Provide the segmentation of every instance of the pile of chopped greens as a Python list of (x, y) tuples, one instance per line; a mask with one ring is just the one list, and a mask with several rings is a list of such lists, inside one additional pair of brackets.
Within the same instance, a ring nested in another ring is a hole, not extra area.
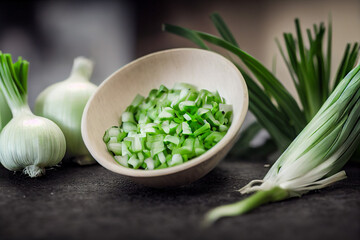
[(225, 103), (225, 99), (221, 97), (217, 91), (214, 93), (203, 89), (198, 91), (195, 86), (184, 83), (176, 83), (173, 89), (169, 89), (162, 84), (159, 89), (151, 90), (147, 99), (138, 94), (131, 104), (122, 114), (120, 126), (115, 126), (108, 129), (105, 133), (103, 139), (107, 146), (108, 151), (114, 155), (114, 159), (120, 164), (127, 167), (135, 169), (160, 169), (175, 166), (183, 163), (206, 152), (221, 140), (228, 130), (231, 122), (232, 110), (232, 106)]

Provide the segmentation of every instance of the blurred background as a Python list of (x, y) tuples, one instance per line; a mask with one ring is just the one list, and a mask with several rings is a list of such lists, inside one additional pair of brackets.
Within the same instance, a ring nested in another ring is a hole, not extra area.
[(237, 39), (241, 48), (257, 58), (270, 68), (275, 58), (277, 62), (277, 75), (289, 89), (293, 91), (291, 81), (274, 40), (277, 36), (282, 41), (282, 32), (294, 32), (294, 18), (299, 17), (303, 29), (311, 27), (315, 23), (323, 22), (327, 25), (330, 13), (332, 15), (333, 29), (333, 65), (338, 66), (347, 42), (360, 41), (360, 0), (270, 0), (237, 1), (227, 0), (196, 0), (148, 1), (132, 0), (108, 1), (104, 0), (36, 1), (2, 0), (0, 19), (0, 51), (12, 53), (14, 57), (22, 56), (31, 63), (29, 79), (29, 101), (31, 108), (37, 96), (48, 85), (65, 79), (69, 76), (74, 58), (81, 55), (92, 59), (95, 63), (92, 81), (98, 85), (112, 73), (132, 60), (155, 51), (178, 47), (195, 47), (195, 45), (184, 39), (162, 31), (161, 27), (162, 23), (169, 23), (216, 34), (216, 31), (209, 18), (211, 13), (218, 12), (225, 20)]

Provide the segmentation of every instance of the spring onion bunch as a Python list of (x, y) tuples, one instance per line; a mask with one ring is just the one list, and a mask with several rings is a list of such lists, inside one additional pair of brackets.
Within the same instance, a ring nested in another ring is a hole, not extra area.
[(312, 30), (306, 29), (308, 43), (306, 47), (299, 20), (295, 19), (296, 35), (284, 33), (285, 51), (281, 46), (280, 41), (276, 40), (282, 56), (287, 66), (301, 103), (300, 106), (275, 76), (275, 75), (256, 59), (241, 49), (227, 26), (219, 14), (211, 14), (211, 19), (221, 36), (219, 37), (206, 33), (164, 23), (164, 30), (186, 38), (193, 42), (201, 48), (211, 50), (205, 42), (211, 43), (224, 49), (235, 55), (251, 73), (249, 73), (233, 59), (233, 61), (242, 73), (248, 86), (249, 94), (249, 109), (258, 120), (244, 131), (238, 143), (234, 149), (247, 147), (249, 142), (263, 127), (267, 130), (271, 137), (272, 141), (267, 141), (265, 147), (268, 154), (275, 146), (283, 152), (287, 147), (313, 117), (330, 94), (340, 81), (355, 65), (359, 55), (359, 43), (347, 44), (342, 60), (333, 79), (331, 79), (331, 59), (332, 29), (331, 20), (328, 27), (325, 55), (323, 50), (326, 31), (324, 24), (314, 25)]
[(108, 151), (113, 155), (115, 160), (123, 166), (135, 169), (157, 169), (175, 166), (183, 163), (206, 152), (222, 139), (230, 126), (232, 113), (232, 106), (226, 103), (217, 91), (214, 93), (204, 89), (198, 91), (195, 86), (185, 83), (176, 83), (173, 89), (169, 89), (163, 85), (156, 89), (151, 90), (148, 97), (137, 95), (131, 104), (122, 114), (120, 126), (111, 127), (105, 133), (103, 139), (107, 146)]
[(67, 145), (65, 159), (70, 159), (79, 164), (80, 165), (86, 165), (96, 163), (88, 151), (82, 139), (81, 132), (81, 120), (84, 108), (88, 100), (96, 90), (97, 86), (89, 81), (93, 68), (93, 62), (87, 58), (81, 57), (75, 58), (71, 74), (66, 80), (53, 84), (42, 91), (36, 100), (34, 112), (38, 115), (49, 119), (57, 124), (65, 135)]
[(37, 177), (43, 175), (46, 167), (51, 167), (57, 165), (62, 159), (65, 153), (66, 144), (64, 135), (58, 126), (53, 122), (45, 118), (36, 116), (31, 111), (27, 102), (27, 85), (28, 69), (29, 63), (20, 57), (17, 62), (13, 63), (10, 54), (2, 54), (0, 51), (0, 89), (4, 95), (9, 106), (12, 112), (13, 117), (9, 123), (5, 126), (0, 135), (0, 160), (2, 165), (6, 168), (12, 171), (22, 171), (31, 177)]
[(359, 145), (360, 139), (360, 64), (350, 72), (338, 85), (314, 117), (301, 132), (274, 164), (266, 175), (263, 180), (254, 180), (240, 190), (241, 194), (257, 192), (245, 200), (232, 204), (218, 207), (210, 211), (206, 216), (206, 223), (209, 224), (222, 217), (239, 215), (247, 212), (265, 203), (280, 201), (287, 198), (300, 196), (311, 190), (320, 189), (342, 179), (346, 178), (345, 171), (340, 171)]

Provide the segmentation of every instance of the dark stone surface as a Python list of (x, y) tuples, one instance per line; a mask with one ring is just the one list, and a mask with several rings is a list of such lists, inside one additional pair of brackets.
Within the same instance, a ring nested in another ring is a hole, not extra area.
[(197, 182), (183, 187), (168, 189), (153, 189), (135, 184), (123, 177), (107, 170), (98, 165), (81, 167), (69, 164), (48, 171), (46, 176), (36, 179), (31, 179), (19, 173), (14, 174), (0, 167), (0, 239), (126, 239), (293, 239), (360, 239), (360, 164), (349, 164), (345, 167), (349, 178), (325, 189), (307, 194), (299, 199), (292, 199), (263, 206), (248, 214), (238, 217), (222, 219), (209, 229), (201, 230), (199, 224), (205, 212), (215, 206), (236, 201), (245, 198), (235, 191), (250, 180), (262, 178), (268, 169), (263, 167), (264, 161), (226, 159), (212, 172)]

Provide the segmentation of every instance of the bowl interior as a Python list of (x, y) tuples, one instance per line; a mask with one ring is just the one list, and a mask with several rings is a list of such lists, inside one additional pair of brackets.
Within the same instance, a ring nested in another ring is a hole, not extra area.
[[(230, 61), (218, 54), (209, 51), (197, 49), (172, 49), (151, 54), (141, 58), (123, 67), (114, 73), (103, 82), (89, 101), (84, 111), (82, 122), (82, 132), (84, 141), (91, 154), (101, 165), (110, 170), (119, 173), (130, 176), (157, 176), (177, 171), (181, 168), (186, 168), (191, 167), (205, 160), (226, 145), (229, 141), (237, 136), (247, 111), (248, 103), (247, 89), (243, 78), (239, 71)], [(178, 166), (164, 169), (149, 171), (131, 169), (123, 167), (117, 163), (107, 151), (104, 143), (102, 140), (105, 130), (112, 126), (118, 125), (121, 114), (138, 93), (146, 97), (151, 89), (158, 88), (162, 84), (171, 89), (176, 82), (183, 82), (190, 83), (198, 87), (198, 89), (206, 89), (212, 91), (218, 91), (221, 96), (225, 98), (226, 102), (233, 105), (233, 120), (228, 132), (221, 141), (206, 153), (197, 158)]]

